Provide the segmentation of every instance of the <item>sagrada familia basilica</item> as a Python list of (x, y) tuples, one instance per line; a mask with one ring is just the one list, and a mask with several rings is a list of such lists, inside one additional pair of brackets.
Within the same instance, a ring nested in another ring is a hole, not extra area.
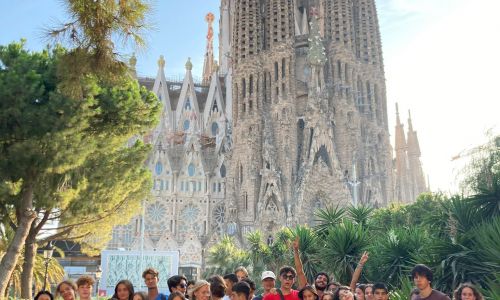
[(142, 228), (142, 245), (145, 249), (180, 251), (180, 269), (188, 273), (204, 268), (204, 253), (224, 235), (232, 236), (243, 245), (245, 233), (260, 229), (266, 236), (285, 226), (304, 224), (314, 225), (314, 213), (317, 209), (334, 206), (361, 205), (381, 207), (393, 202), (411, 202), (427, 188), (421, 165), (419, 143), (410, 118), (406, 135), (398, 111), (394, 149), (390, 142), (384, 69), (379, 24), (374, 0), (222, 0), (220, 4), (219, 63), (214, 59), (213, 30), (214, 14), (207, 14), (208, 30), (203, 79), (198, 82), (193, 79), (192, 64), (188, 59), (184, 80), (168, 80), (165, 74), (165, 60), (160, 57), (156, 78), (138, 78), (141, 84), (152, 90), (163, 104), (161, 121), (157, 128), (144, 138), (154, 149), (148, 161), (154, 177), (152, 196), (146, 203), (144, 216), (136, 216), (129, 225), (116, 227), (108, 248), (138, 250)]

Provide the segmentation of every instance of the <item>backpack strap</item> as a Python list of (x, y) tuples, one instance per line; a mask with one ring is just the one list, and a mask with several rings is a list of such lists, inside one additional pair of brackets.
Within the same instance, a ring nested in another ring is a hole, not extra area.
[(280, 297), (280, 300), (285, 300), (283, 293), (281, 289), (278, 289), (276, 290)]

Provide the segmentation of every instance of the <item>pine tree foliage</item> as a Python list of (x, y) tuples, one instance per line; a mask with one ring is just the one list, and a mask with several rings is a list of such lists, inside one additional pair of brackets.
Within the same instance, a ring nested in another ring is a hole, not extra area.
[[(85, 249), (95, 254), (109, 241), (113, 225), (127, 223), (151, 188), (151, 176), (144, 163), (151, 148), (140, 142), (127, 146), (133, 138), (152, 128), (158, 121), (161, 105), (155, 95), (139, 85), (137, 81), (125, 73), (111, 81), (101, 76), (89, 74), (80, 78), (80, 97), (71, 97), (60, 87), (67, 83), (62, 77), (61, 67), (68, 52), (60, 47), (38, 53), (26, 51), (22, 42), (0, 47), (0, 100), (0, 149), (1, 153), (0, 168), (0, 214), (17, 234), (11, 245), (15, 251), (7, 251), (2, 260), (1, 268), (12, 270), (21, 252), (21, 248), (27, 238), (35, 240), (47, 221), (58, 221), (61, 226), (52, 232), (44, 232), (43, 242), (49, 239), (72, 239), (83, 244)], [(0, 274), (0, 283), (3, 289), (11, 274), (7, 271)]]

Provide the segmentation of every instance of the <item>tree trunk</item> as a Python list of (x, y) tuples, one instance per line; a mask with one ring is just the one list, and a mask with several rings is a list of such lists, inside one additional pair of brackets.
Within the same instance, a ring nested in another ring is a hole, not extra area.
[(33, 272), (35, 260), (37, 249), (36, 239), (35, 226), (36, 222), (32, 222), (30, 233), (26, 241), (25, 248), (24, 257), (23, 268), (21, 276), (21, 299), (32, 299), (33, 276)]
[(14, 237), (0, 263), (0, 300), (4, 300), (4, 296), (10, 279), (20, 256), (23, 247), (30, 230), (31, 224), (37, 216), (33, 210), (33, 185), (30, 183), (26, 183), (25, 188), (23, 188), (22, 195), (18, 208), (16, 209), (18, 220), (17, 228)]
[(10, 278), (9, 281), (7, 285), (7, 287), (4, 294), (5, 298), (7, 299), (9, 298), (9, 294), (12, 283)]

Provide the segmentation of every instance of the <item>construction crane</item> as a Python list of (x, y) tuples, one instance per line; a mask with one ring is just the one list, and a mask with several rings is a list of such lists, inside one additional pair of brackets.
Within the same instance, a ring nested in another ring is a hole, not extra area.
[(452, 156), (451, 161), (455, 161), (463, 158), (468, 157), (484, 150), (486, 146), (485, 145), (482, 145), (468, 149), (465, 149), (456, 155)]
[(496, 151), (500, 150), (500, 136), (497, 136), (491, 141), (479, 146), (472, 148), (463, 150), (459, 153), (451, 158), (451, 161), (455, 161), (462, 158), (468, 157), (475, 154), (488, 149), (488, 148), (492, 148), (498, 150)]

